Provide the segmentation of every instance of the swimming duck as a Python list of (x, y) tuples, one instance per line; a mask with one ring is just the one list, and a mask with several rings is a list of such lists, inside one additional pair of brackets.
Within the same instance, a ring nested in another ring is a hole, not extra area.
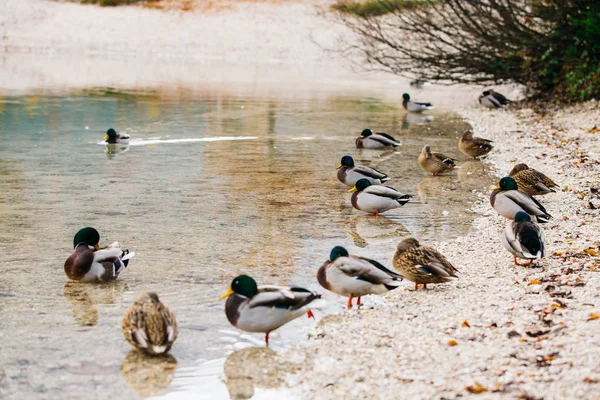
[(418, 102), (414, 102), (410, 101), (410, 96), (407, 92), (402, 95), (403, 99), (403, 103), (402, 104), (405, 109), (410, 112), (415, 112), (419, 113), (424, 111), (427, 110), (433, 110), (434, 108), (431, 103)]
[(126, 134), (117, 133), (113, 128), (111, 128), (107, 130), (106, 134), (103, 139), (106, 143), (111, 144), (128, 144), (130, 140), (130, 136)]
[(480, 104), (489, 108), (504, 108), (507, 104), (512, 102), (503, 95), (491, 89), (482, 92), (478, 99)]
[[(127, 250), (123, 251), (117, 241), (104, 249), (100, 249), (99, 244), (100, 236), (97, 230), (91, 227), (87, 227), (79, 230), (74, 238), (74, 251), (65, 262), (64, 267), (65, 272), (69, 279), (87, 282), (101, 282), (110, 281), (116, 279), (119, 275), (127, 267), (129, 260), (136, 254)], [(95, 248), (92, 251), (89, 246)]]
[(553, 189), (559, 187), (555, 182), (544, 174), (534, 169), (530, 168), (525, 164), (518, 164), (509, 172), (509, 176), (513, 178), (517, 183), (519, 190), (524, 192), (532, 196), (537, 195), (543, 195), (556, 191)]
[(491, 140), (481, 138), (477, 137), (474, 137), (472, 132), (468, 131), (463, 134), (463, 136), (459, 141), (458, 146), (461, 152), (467, 156), (476, 159), (481, 156), (488, 154), (493, 148)]
[(351, 200), (351, 204), (357, 209), (369, 213), (374, 213), (377, 217), (380, 212), (384, 212), (396, 208), (398, 208), (409, 202), (411, 196), (399, 192), (393, 188), (386, 186), (374, 185), (367, 179), (364, 178), (357, 181), (356, 185), (348, 191), (353, 193)]
[(127, 341), (136, 348), (145, 352), (151, 355), (157, 355), (166, 353), (170, 350), (178, 335), (177, 325), (174, 313), (163, 303), (159, 299), (156, 293), (148, 292), (137, 294), (133, 303), (126, 312), (122, 321), (122, 331)]
[(341, 162), (338, 168), (337, 176), (339, 181), (349, 186), (354, 186), (359, 179), (368, 179), (372, 184), (379, 185), (390, 180), (390, 178), (384, 173), (372, 168), (365, 166), (355, 165), (352, 156), (343, 156)]
[(440, 153), (432, 153), (429, 145), (425, 145), (422, 151), (418, 157), (418, 162), (421, 167), (426, 171), (432, 173), (434, 176), (447, 171), (451, 171), (455, 166), (455, 160)]
[(494, 188), (490, 198), (490, 203), (497, 213), (506, 218), (512, 220), (519, 211), (525, 212), (532, 216), (535, 216), (538, 223), (544, 223), (548, 222), (551, 216), (541, 204), (534, 198), (518, 189), (517, 183), (512, 177), (505, 177), (500, 180), (499, 185)]
[(401, 241), (398, 245), (393, 260), (394, 268), (406, 279), (415, 283), (415, 291), (419, 289), (419, 284), (423, 284), (425, 290), (426, 284), (435, 283), (445, 283), (457, 278), (456, 274), (458, 271), (445, 257), (436, 250), (430, 247), (420, 246), (419, 242), (414, 238), (410, 237)]
[[(514, 264), (527, 266), (532, 264), (533, 260), (542, 258), (545, 254), (545, 247), (544, 243), (545, 237), (543, 230), (536, 224), (532, 221), (530, 215), (524, 212), (520, 211), (515, 214), (514, 221), (508, 222), (502, 236), (503, 245), (514, 257)], [(528, 264), (518, 264), (517, 258), (529, 260)]]
[(220, 299), (228, 298), (225, 307), (225, 311), (227, 318), (232, 325), (242, 330), (250, 332), (265, 332), (265, 344), (268, 346), (270, 332), (280, 327), (290, 321), (304, 314), (312, 315), (307, 306), (315, 300), (321, 298), (320, 294), (298, 287), (285, 287), (265, 285), (258, 286), (253, 278), (245, 275), (241, 275), (234, 278), (227, 292), (222, 295)]
[(388, 269), (381, 264), (374, 260), (358, 256), (350, 255), (346, 249), (340, 246), (336, 246), (331, 251), (329, 260), (325, 261), (318, 271), (317, 275), (317, 279), (320, 285), (326, 289), (342, 296), (348, 296), (347, 308), (352, 308), (352, 301), (353, 297), (357, 297), (357, 306), (360, 305), (360, 301), (362, 296), (370, 294), (383, 294), (398, 287), (403, 278), (398, 274)]
[(374, 149), (380, 149), (389, 148), (390, 146), (395, 147), (399, 146), (400, 142), (391, 136), (385, 133), (378, 133), (374, 134), (371, 129), (365, 129), (361, 132), (361, 136), (358, 137), (355, 142), (357, 148)]

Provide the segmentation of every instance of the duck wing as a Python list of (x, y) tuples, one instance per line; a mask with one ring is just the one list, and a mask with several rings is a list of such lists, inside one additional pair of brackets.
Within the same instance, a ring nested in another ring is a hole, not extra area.
[(502, 193), (506, 196), (506, 197), (520, 206), (526, 212), (531, 215), (541, 216), (547, 219), (551, 218), (551, 216), (539, 201), (523, 192), (516, 190), (509, 190)]
[(388, 175), (382, 172), (370, 167), (364, 166), (360, 166), (360, 165), (353, 168), (354, 172), (359, 173), (367, 177), (374, 179), (384, 179), (388, 177)]
[(502, 105), (506, 105), (512, 101), (507, 99), (505, 96), (500, 93), (494, 91), (490, 96), (495, 100)]
[(438, 161), (443, 163), (443, 164), (455, 166), (455, 161), (457, 160), (440, 153), (432, 153), (432, 156)]
[(472, 141), (474, 145), (480, 148), (485, 149), (491, 149), (493, 146), (490, 144), (494, 142), (493, 141), (478, 137), (473, 137)]
[(248, 306), (251, 308), (259, 307), (276, 308), (280, 308), (294, 310), (300, 309), (314, 300), (320, 298), (320, 294), (303, 288), (295, 287), (286, 287), (265, 285), (258, 287), (258, 292), (256, 295), (249, 299)]
[(455, 273), (458, 271), (443, 255), (433, 248), (423, 246), (421, 247), (412, 249), (413, 258), (417, 265), (417, 268), (424, 272), (435, 276), (446, 277), (457, 277)]
[(408, 201), (411, 197), (410, 195), (404, 194), (391, 187), (380, 185), (372, 185), (363, 190), (363, 193), (368, 193), (376, 196), (390, 198), (396, 200), (404, 200)]
[(514, 236), (518, 239), (518, 243), (521, 248), (520, 252), (525, 256), (529, 258), (537, 258), (539, 253), (543, 258), (544, 252), (544, 235), (540, 227), (533, 223), (529, 222), (513, 223), (513, 228)]
[(346, 275), (361, 280), (368, 282), (375, 285), (385, 285), (389, 288), (399, 286), (397, 285), (403, 278), (398, 274), (391, 271), (376, 261), (361, 257), (350, 255), (352, 256), (338, 258), (334, 264), (335, 267)]
[(379, 142), (386, 145), (398, 146), (400, 143), (398, 140), (391, 136), (386, 133), (377, 133), (370, 136), (370, 138)]

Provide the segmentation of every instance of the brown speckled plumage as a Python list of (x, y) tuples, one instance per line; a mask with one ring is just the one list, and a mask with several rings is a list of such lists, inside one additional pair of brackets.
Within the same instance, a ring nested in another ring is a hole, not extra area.
[(462, 153), (469, 157), (476, 158), (487, 154), (494, 148), (491, 144), (493, 141), (477, 137), (473, 137), (473, 132), (465, 132), (462, 137), (459, 141), (458, 146)]
[(530, 168), (525, 164), (518, 164), (510, 171), (509, 176), (513, 178), (517, 183), (519, 190), (520, 190), (532, 196), (537, 195), (543, 195), (556, 191), (553, 189), (559, 187), (555, 182), (544, 174), (534, 169)]
[(427, 144), (421, 152), (418, 157), (418, 162), (421, 167), (426, 171), (435, 175), (448, 171), (450, 171), (454, 168), (455, 164), (455, 160), (440, 153), (432, 153), (429, 146)]
[(122, 330), (127, 341), (135, 347), (149, 354), (153, 355), (162, 354), (168, 352), (176, 339), (178, 334), (176, 321), (174, 313), (164, 304), (160, 302), (158, 296), (154, 293), (149, 293), (145, 292), (138, 295), (123, 317), (122, 324)]
[(436, 250), (430, 247), (420, 246), (419, 242), (413, 238), (407, 238), (400, 242), (393, 258), (393, 264), (395, 269), (405, 278), (417, 284), (442, 283), (450, 281), (455, 278), (458, 271), (445, 257)]

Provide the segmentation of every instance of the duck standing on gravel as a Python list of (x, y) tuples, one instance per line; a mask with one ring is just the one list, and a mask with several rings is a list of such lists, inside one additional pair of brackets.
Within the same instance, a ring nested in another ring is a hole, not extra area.
[(336, 246), (331, 251), (329, 260), (325, 261), (318, 271), (317, 275), (317, 279), (320, 285), (326, 289), (342, 296), (348, 296), (347, 308), (352, 308), (352, 298), (357, 297), (357, 306), (360, 305), (361, 297), (370, 294), (382, 294), (397, 288), (403, 279), (402, 276), (388, 269), (381, 264), (374, 260), (354, 255), (350, 255), (346, 249), (340, 246)]
[(369, 180), (364, 178), (357, 181), (356, 185), (348, 191), (354, 192), (351, 199), (351, 203), (355, 209), (369, 213), (373, 213), (377, 216), (381, 213), (395, 208), (399, 208), (409, 202), (411, 196), (397, 191), (396, 189), (387, 186), (377, 185), (372, 185)]
[(436, 250), (430, 247), (420, 245), (417, 239), (410, 237), (403, 240), (398, 244), (396, 252), (393, 258), (393, 264), (395, 269), (406, 279), (415, 283), (415, 291), (419, 289), (419, 284), (423, 284), (424, 290), (427, 284), (434, 283), (445, 283), (457, 278), (456, 274), (458, 271), (445, 257)]
[(519, 190), (524, 192), (531, 196), (540, 195), (544, 195), (553, 192), (557, 192), (553, 189), (559, 187), (555, 182), (544, 174), (534, 169), (530, 168), (525, 164), (521, 163), (513, 167), (509, 174), (517, 183)]
[[(545, 239), (544, 233), (540, 226), (534, 223), (531, 219), (530, 215), (524, 212), (520, 211), (515, 214), (514, 221), (508, 221), (504, 230), (502, 238), (504, 247), (514, 256), (514, 264), (528, 266), (536, 259), (544, 258), (545, 252), (545, 247), (544, 243)], [(517, 258), (529, 260), (528, 264), (518, 264)]]
[(123, 251), (118, 241), (101, 250), (99, 246), (100, 235), (96, 229), (91, 227), (87, 227), (79, 230), (74, 238), (74, 251), (65, 262), (64, 266), (64, 270), (69, 279), (87, 282), (104, 282), (117, 279), (119, 275), (128, 265), (129, 260), (136, 254), (127, 250)]
[(109, 128), (106, 133), (106, 134), (103, 139), (107, 144), (129, 144), (130, 138), (130, 136), (126, 134), (117, 133), (113, 128)]
[(431, 103), (420, 102), (416, 102), (410, 101), (410, 95), (407, 93), (402, 94), (403, 100), (402, 104), (405, 109), (410, 112), (420, 113), (426, 110), (433, 110), (434, 108)]
[(356, 148), (373, 149), (383, 149), (391, 147), (395, 147), (400, 146), (400, 142), (391, 136), (385, 133), (373, 133), (371, 129), (364, 129), (359, 137), (355, 140)]
[(507, 104), (512, 102), (503, 95), (491, 89), (482, 92), (478, 99), (479, 103), (484, 106), (490, 108), (504, 108)]
[(138, 294), (134, 301), (125, 314), (122, 321), (122, 330), (126, 340), (132, 345), (138, 349), (152, 355), (166, 354), (169, 351), (176, 339), (178, 334), (177, 325), (174, 313), (163, 303), (159, 299), (156, 293), (147, 292)]
[(463, 134), (461, 139), (459, 140), (458, 145), (460, 151), (467, 156), (476, 159), (489, 153), (493, 148), (491, 140), (485, 139), (478, 137), (473, 137), (473, 132), (468, 131)]
[(524, 212), (535, 217), (538, 223), (547, 223), (551, 217), (541, 203), (534, 198), (518, 189), (517, 183), (512, 177), (505, 177), (500, 180), (499, 185), (494, 188), (490, 198), (490, 204), (500, 215), (508, 219), (513, 220), (518, 212)]
[(425, 145), (422, 151), (418, 157), (418, 162), (421, 167), (426, 171), (436, 176), (440, 173), (450, 171), (456, 166), (455, 162), (456, 160), (444, 155), (440, 153), (432, 153), (429, 145)]
[(245, 275), (241, 275), (234, 278), (227, 292), (220, 297), (221, 300), (227, 298), (225, 309), (226, 316), (230, 323), (237, 328), (249, 332), (260, 332), (265, 333), (265, 342), (268, 348), (270, 332), (277, 329), (288, 322), (304, 314), (312, 315), (308, 305), (322, 295), (300, 287), (284, 287), (267, 285), (258, 286), (253, 278)]
[(353, 158), (348, 155), (343, 157), (342, 157), (340, 165), (336, 168), (338, 169), (337, 176), (338, 180), (348, 186), (355, 186), (358, 180), (362, 179), (366, 179), (375, 185), (380, 185), (390, 180), (390, 179), (386, 174), (368, 166), (355, 165)]

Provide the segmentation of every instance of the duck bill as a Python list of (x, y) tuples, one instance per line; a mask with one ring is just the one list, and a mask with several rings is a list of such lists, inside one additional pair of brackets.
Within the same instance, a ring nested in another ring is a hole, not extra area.
[(496, 186), (491, 190), (499, 190), (502, 188), (498, 185)]
[(219, 299), (222, 300), (234, 294), (234, 291), (229, 286), (228, 291), (221, 295)]
[(100, 248), (99, 244), (97, 244), (94, 246), (95, 250), (100, 250)]
[(339, 164), (336, 168), (336, 169), (340, 169), (342, 166), (342, 164)]
[(356, 186), (353, 187), (347, 191), (349, 192), (352, 193), (350, 192), (355, 192), (357, 189)]
[(104, 140), (106, 141), (109, 137), (108, 135), (105, 135), (103, 139)]

